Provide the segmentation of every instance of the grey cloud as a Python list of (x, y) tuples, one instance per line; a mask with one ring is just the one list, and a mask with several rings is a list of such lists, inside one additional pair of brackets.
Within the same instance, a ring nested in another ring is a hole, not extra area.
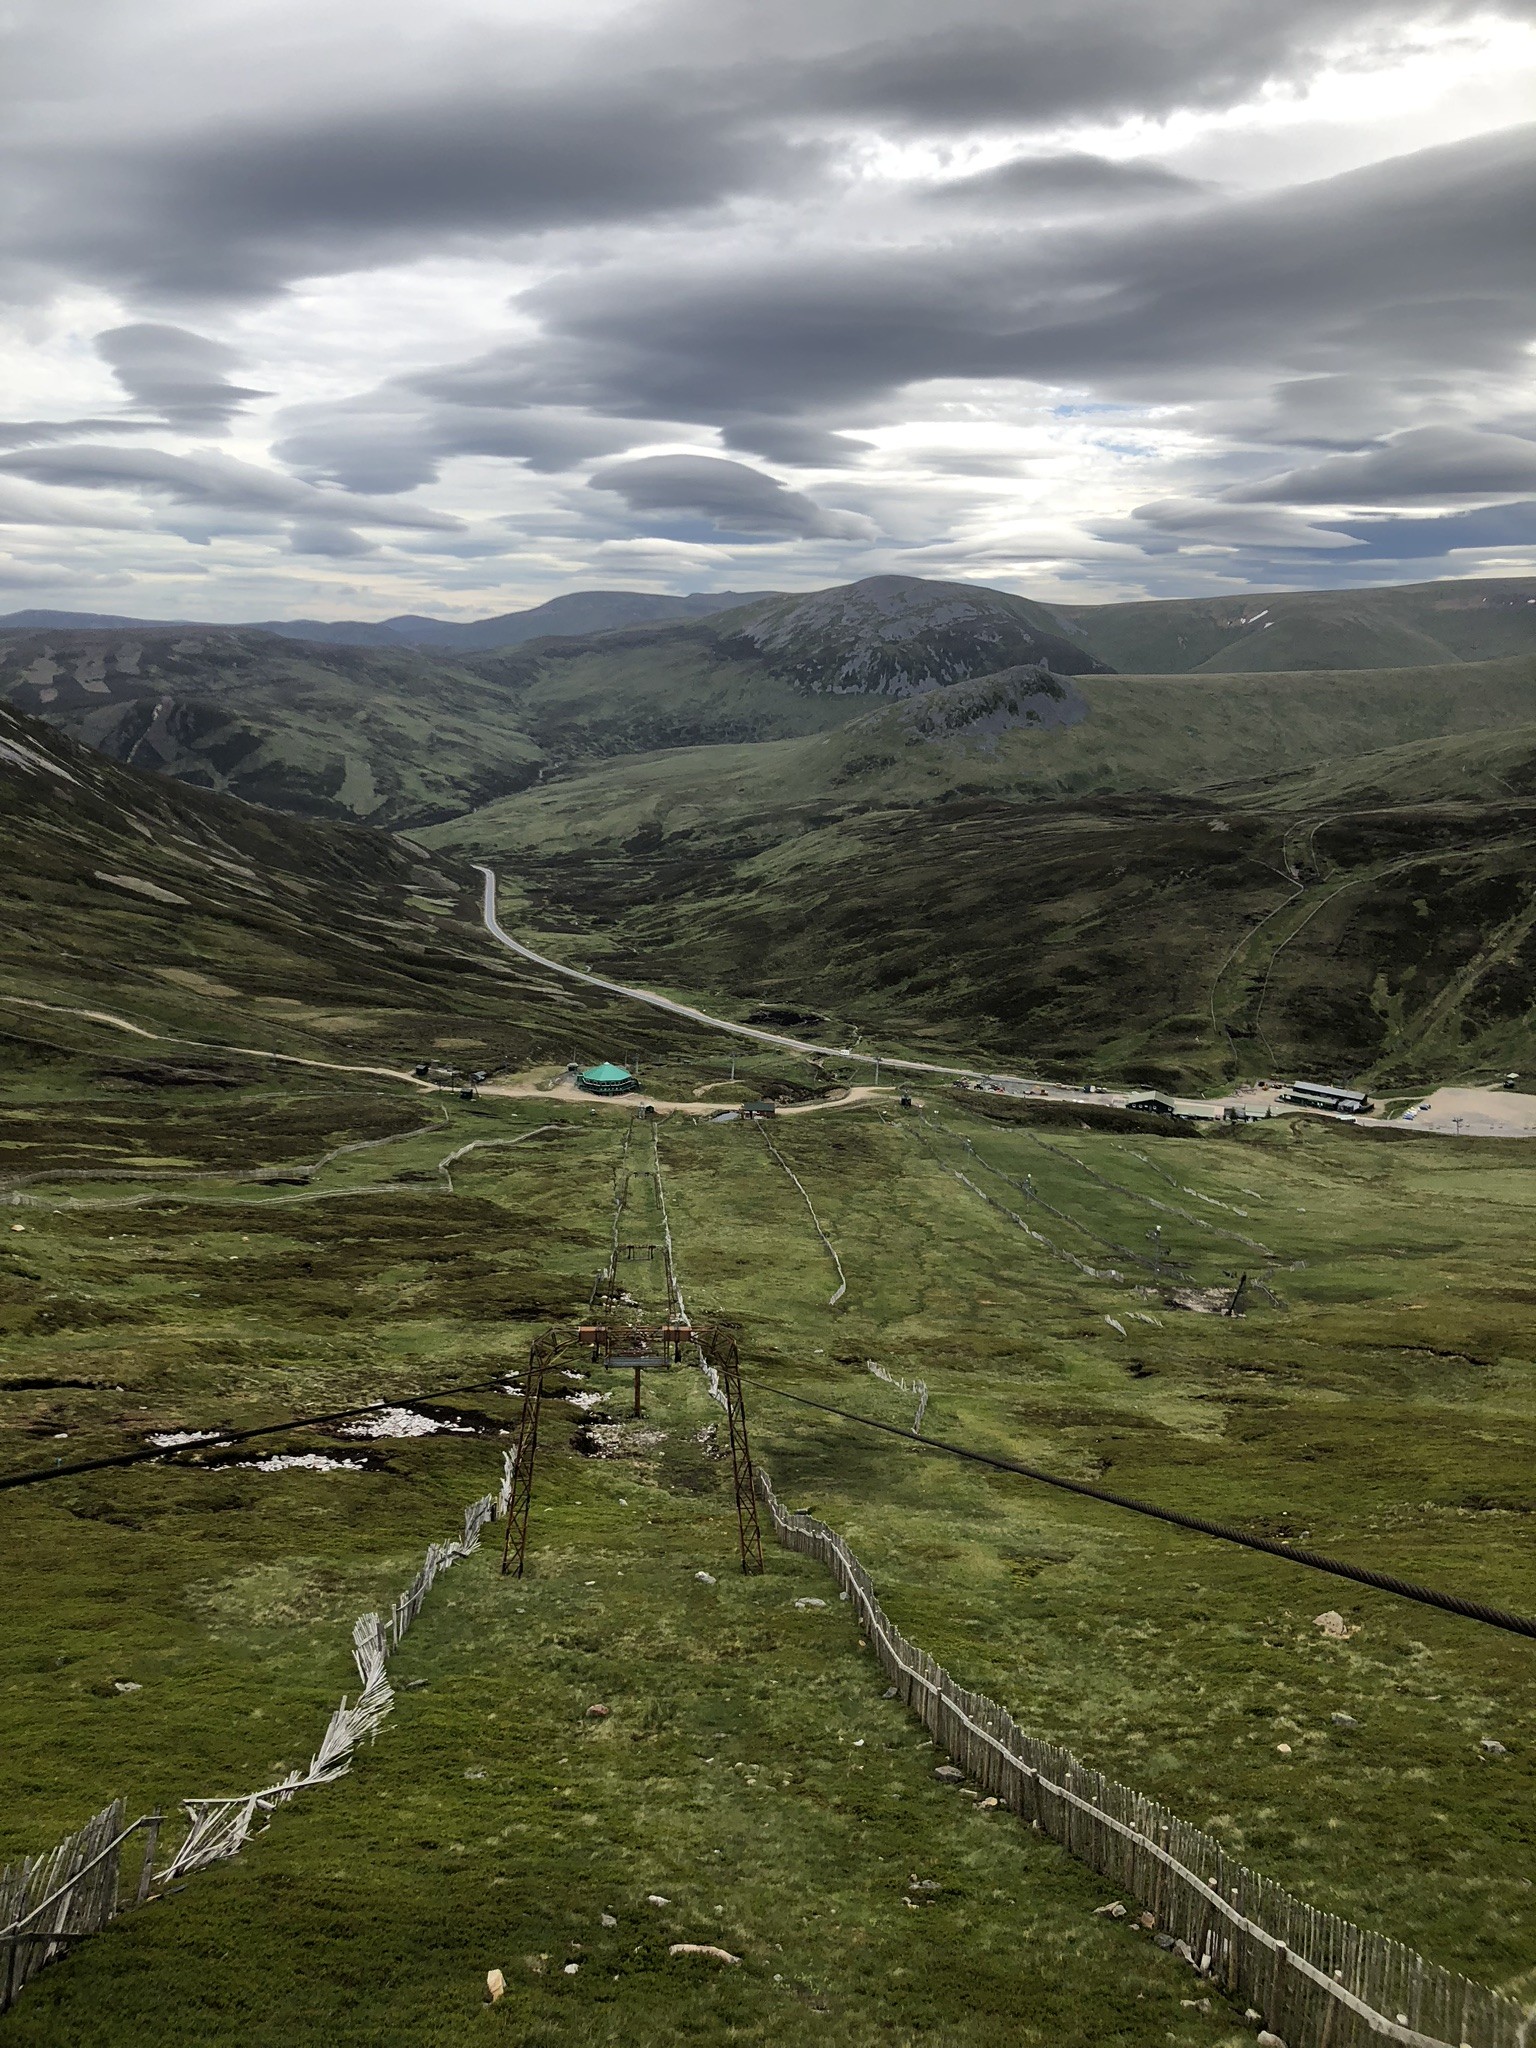
[(1224, 499), (1174, 498), (1138, 506), (1128, 522), (1104, 522), (1093, 529), (1102, 538), (1136, 539), (1139, 529), (1151, 528), (1155, 534), (1177, 540), (1246, 549), (1327, 552), (1350, 548), (1357, 544), (1351, 537), (1330, 527), (1314, 525), (1285, 511), (1262, 508), (1236, 507)]
[(1116, 0), (1034, 0), (1028, 8), (984, 4), (946, 9), (944, 27), (935, 29), (931, 7), (818, 6), (802, 8), (795, 39), (809, 48), (804, 63), (783, 67), (788, 76), (777, 90), (800, 106), (917, 128), (1003, 128), (1182, 107), (1232, 104), (1262, 85), (1295, 79), (1314, 63), (1320, 49), (1348, 37), (1365, 43), (1402, 32), (1402, 9), (1376, 0), (1170, 0), (1156, 8), (1127, 7)]
[(633, 511), (675, 521), (679, 517), (706, 521), (719, 530), (748, 535), (841, 538), (873, 538), (874, 525), (862, 516), (825, 510), (808, 497), (749, 466), (712, 456), (665, 455), (612, 465), (592, 475), (590, 487), (619, 494)]
[(232, 348), (178, 326), (138, 322), (99, 333), (95, 345), (131, 399), (177, 429), (190, 430), (222, 429), (247, 401), (269, 394), (230, 382), (224, 373), (239, 359)]
[[(1115, 0), (977, 0), (947, 10), (941, 31), (928, 5), (801, 2), (773, 10), (690, 0), (566, 23), (564, 40), (484, 18), (471, 38), (407, 39), (343, 67), (334, 56), (278, 87), (268, 47), (250, 47), (251, 91), (240, 68), (244, 37), (263, 33), (225, 16), (203, 31), (223, 44), (222, 86), (179, 96), (162, 47), (139, 61), (167, 71), (168, 86), (132, 125), (117, 120), (104, 83), (61, 41), (48, 85), (26, 96), (6, 137), (14, 212), (8, 243), (18, 264), (88, 275), (141, 294), (253, 296), (280, 290), (300, 276), (351, 270), (493, 238), (655, 221), (798, 185), (869, 129), (945, 134), (995, 128), (1018, 134), (1130, 114), (1155, 119), (1183, 107), (1223, 106), (1308, 75), (1323, 47), (1351, 39), (1359, 49), (1403, 32), (1402, 6), (1381, 0), (1169, 0), (1154, 10)], [(1028, 163), (992, 177), (998, 207), (1051, 183), (1058, 198), (1118, 173), (1064, 157), (1053, 172)], [(1171, 174), (1120, 166), (1118, 191), (1178, 188)], [(134, 76), (134, 34), (117, 21), (116, 79)], [(1428, 0), (1422, 15), (1456, 17), (1447, 0)], [(967, 180), (973, 199), (986, 198), (986, 180)], [(1504, 0), (1505, 11), (1529, 12), (1530, 0)]]
[(68, 154), (16, 175), (52, 183), (39, 205), (42, 232), (25, 252), (36, 260), (65, 259), (94, 276), (163, 293), (257, 295), (280, 289), (293, 278), (399, 260), (451, 243), (595, 223), (633, 222), (703, 206), (792, 173), (810, 160), (805, 147), (752, 132), (704, 107), (680, 111), (669, 91), (616, 91), (597, 82), (588, 88), (508, 99), (465, 93), (424, 104), (408, 100), (359, 110), (336, 108), (298, 122), (290, 118), (94, 149), (72, 137)]
[(870, 441), (804, 420), (790, 418), (750, 417), (732, 419), (724, 425), (723, 436), (727, 446), (787, 465), (815, 468), (836, 468), (850, 465), (873, 445)]
[(234, 516), (298, 517), (304, 521), (394, 527), (409, 530), (458, 531), (461, 522), (426, 508), (379, 503), (353, 494), (323, 491), (293, 478), (217, 454), (182, 456), (151, 448), (119, 448), (82, 444), (14, 452), (0, 457), (0, 468), (38, 483), (89, 489), (135, 490), (188, 507), (224, 512)]
[[(633, 269), (600, 269), (557, 278), (524, 301), (547, 325), (538, 354), (521, 351), (524, 396), (697, 421), (832, 413), (931, 379), (1028, 378), (1144, 401), (1212, 396), (1212, 377), (1254, 380), (1369, 369), (1378, 379), (1509, 370), (1520, 365), (1531, 322), (1531, 213), (1536, 127), (1427, 151), (1261, 199), (1219, 203), (1145, 223), (1061, 232), (975, 233), (941, 249), (926, 243), (733, 267), (729, 258), (660, 280)], [(519, 352), (502, 351), (495, 364), (504, 389), (514, 381)]]
[(1361, 544), (1367, 558), (1380, 562), (1415, 564), (1461, 551), (1528, 549), (1536, 545), (1536, 499), (1432, 518), (1393, 518), (1340, 524), (1340, 529)]
[(142, 434), (151, 422), (113, 418), (109, 416), (56, 420), (0, 421), (0, 448), (19, 448), (78, 438), (82, 434), (121, 432)]
[(645, 423), (602, 419), (571, 409), (422, 402), (407, 380), (395, 386), (337, 405), (295, 407), (283, 419), (273, 453), (304, 477), (361, 492), (401, 492), (436, 478), (444, 461), (456, 456), (492, 456), (521, 461), (533, 470), (552, 474), (594, 457), (618, 453), (640, 440), (655, 438), (655, 428)]
[(1515, 436), (1446, 426), (1407, 430), (1368, 452), (1335, 455), (1313, 466), (1255, 482), (1225, 494), (1233, 503), (1388, 505), (1461, 496), (1491, 497), (1536, 490), (1536, 442)]
[(936, 201), (1042, 202), (1052, 207), (1133, 203), (1138, 200), (1195, 199), (1209, 192), (1209, 186), (1152, 162), (1118, 161), (1079, 152), (1016, 158), (982, 172), (920, 187), (920, 196)]
[(351, 559), (378, 553), (378, 546), (350, 527), (307, 521), (296, 522), (290, 531), (290, 552), (300, 554), (341, 559)]

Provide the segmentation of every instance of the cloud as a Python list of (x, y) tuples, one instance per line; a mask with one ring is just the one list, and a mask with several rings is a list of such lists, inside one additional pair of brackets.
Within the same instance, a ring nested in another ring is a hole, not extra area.
[(1226, 494), (1233, 503), (1344, 505), (1388, 505), (1463, 496), (1488, 497), (1536, 490), (1536, 442), (1512, 435), (1445, 426), (1414, 429), (1395, 435), (1381, 446), (1360, 453), (1335, 455), (1313, 466), (1255, 482)]
[(940, 201), (1043, 203), (1055, 210), (1083, 205), (1096, 206), (1201, 197), (1210, 187), (1153, 162), (1113, 160), (1083, 152), (1059, 154), (1019, 157), (978, 173), (939, 181), (919, 188), (919, 197)]
[[(492, 610), (604, 575), (625, 546), (647, 576), (751, 581), (770, 543), (780, 581), (969, 562), (1027, 588), (1102, 571), (1171, 590), (1185, 556), (1225, 582), (1387, 560), (1376, 548), (1445, 545), (1465, 571), (1496, 527), (1429, 516), (1529, 490), (1530, 213), (1536, 149), (1520, 92), (1536, 69), (1536, 0), (1491, 0), (1498, 13), (1432, 0), (1041, 0), (791, 0), (583, 0), (530, 15), (464, 0), (319, 9), (273, 0), (136, 10), (72, 0), (22, 9), (8, 47), (0, 292), (30, 308), (6, 330), (14, 420), (0, 423), (1, 514), (122, 526), (98, 547), (169, 595), (195, 541), (208, 586), (246, 591), (252, 563), (309, 598), (331, 561), (350, 608), (430, 609), (433, 592), (483, 591)], [(240, 463), (188, 448), (230, 430)]]
[(354, 494), (324, 491), (285, 475), (212, 452), (187, 457), (156, 449), (79, 444), (14, 452), (0, 457), (0, 468), (42, 484), (56, 484), (86, 489), (136, 491), (196, 509), (238, 515), (295, 516), (309, 524), (334, 522), (427, 531), (460, 531), (461, 521), (424, 507), (383, 503)]
[(808, 150), (698, 107), (681, 114), (668, 95), (598, 82), (545, 93), (502, 96), (474, 90), (352, 109), (338, 105), (298, 119), (275, 110), (264, 119), (169, 135), (150, 123), (141, 142), (73, 146), (46, 167), (46, 234), (23, 248), (34, 261), (61, 259), (94, 278), (160, 293), (245, 297), (268, 295), (297, 278), (393, 262), (445, 246), (587, 225), (635, 222), (717, 204), (736, 192), (785, 180), (807, 162)]
[(634, 512), (673, 522), (679, 519), (702, 519), (721, 531), (747, 535), (866, 539), (875, 537), (874, 523), (860, 515), (825, 510), (809, 498), (748, 465), (719, 458), (687, 455), (662, 455), (609, 466), (590, 477), (590, 487), (619, 494)]
[(349, 527), (310, 521), (299, 521), (290, 530), (289, 546), (292, 553), (340, 559), (349, 559), (377, 554), (377, 545)]
[[(1144, 504), (1133, 511), (1132, 521), (1179, 540), (1250, 550), (1275, 548), (1327, 553), (1357, 545), (1349, 535), (1331, 528), (1313, 525), (1284, 512), (1235, 506), (1227, 500), (1171, 499)], [(1135, 526), (1124, 523), (1096, 528), (1102, 537), (1135, 538)]]
[(134, 403), (155, 413), (168, 424), (183, 430), (220, 430), (247, 401), (269, 394), (230, 382), (223, 373), (238, 360), (233, 348), (180, 327), (153, 323), (136, 323), (105, 331), (96, 337), (96, 347)]
[(1536, 500), (1428, 518), (1399, 518), (1339, 523), (1339, 530), (1360, 543), (1368, 559), (1398, 563), (1417, 563), (1467, 551), (1505, 553), (1536, 548)]
[[(980, 230), (939, 247), (929, 243), (735, 263), (728, 257), (662, 278), (618, 266), (564, 275), (528, 294), (523, 304), (547, 329), (536, 355), (522, 351), (524, 388), (530, 395), (676, 419), (798, 414), (867, 405), (930, 379), (1013, 379), (1055, 383), (1143, 403), (1210, 396), (1212, 378), (1294, 377), (1307, 370), (1357, 373), (1367, 361), (1378, 377), (1517, 368), (1531, 328), (1530, 283), (1514, 252), (1524, 246), (1536, 179), (1536, 127), (1416, 154), (1271, 196), (1215, 202), (1154, 221), (1061, 232)], [(510, 385), (518, 351), (504, 352), (497, 368)]]
[(429, 379), (416, 386), (406, 380), (342, 403), (293, 408), (282, 417), (273, 454), (305, 478), (363, 492), (402, 492), (436, 479), (445, 461), (459, 456), (484, 456), (519, 461), (538, 472), (558, 473), (592, 458), (618, 453), (640, 441), (656, 439), (654, 424), (597, 418), (577, 408), (459, 404), (432, 399)]
[(773, 12), (777, 45), (801, 54), (767, 68), (766, 91), (806, 112), (818, 111), (918, 130), (1018, 130), (1024, 126), (1230, 104), (1308, 73), (1323, 49), (1349, 39), (1360, 51), (1403, 33), (1402, 10), (1366, 0), (1169, 0), (1151, 11), (1116, 0), (1045, 0), (1026, 9), (996, 1), (947, 7), (942, 28), (935, 28), (929, 7), (802, 2)]

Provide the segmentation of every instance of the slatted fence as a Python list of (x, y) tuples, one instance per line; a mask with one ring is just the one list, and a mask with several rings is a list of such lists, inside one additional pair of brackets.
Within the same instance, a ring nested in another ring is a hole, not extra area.
[(121, 1848), (131, 1835), (144, 1829), (146, 1845), (134, 1903), (144, 1903), (152, 1889), (236, 1854), (271, 1814), (297, 1793), (335, 1780), (349, 1769), (352, 1753), (360, 1742), (375, 1735), (392, 1708), (394, 1694), (386, 1673), (386, 1661), (413, 1623), (439, 1574), (477, 1549), (485, 1526), (505, 1511), (512, 1478), (512, 1453), (505, 1453), (502, 1487), (465, 1507), (460, 1535), (429, 1546), (422, 1567), (385, 1619), (375, 1612), (358, 1617), (352, 1635), (361, 1689), (355, 1699), (341, 1698), (306, 1769), (290, 1771), (282, 1781), (239, 1796), (183, 1800), (188, 1831), (162, 1869), (153, 1868), (161, 1815), (146, 1816), (125, 1827), (122, 1800), (115, 1801), (51, 1851), (0, 1871), (0, 2011), (6, 2010), (28, 1981), (73, 1942), (106, 1926), (120, 1909)]
[(1403, 1944), (1307, 1905), (1272, 1881), (1234, 1861), (1214, 1838), (1155, 1801), (1083, 1765), (1065, 1749), (1024, 1733), (1000, 1704), (963, 1687), (888, 1621), (867, 1574), (842, 1538), (812, 1517), (784, 1509), (761, 1473), (759, 1483), (779, 1542), (826, 1565), (847, 1597), (898, 1694), (967, 1776), (1148, 1909), (1181, 1956), (1230, 1997), (1259, 2011), (1267, 2028), (1294, 2048), (1360, 2048), (1387, 2040), (1411, 2048), (1528, 2048), (1536, 2015), (1485, 1987), (1431, 1963)]

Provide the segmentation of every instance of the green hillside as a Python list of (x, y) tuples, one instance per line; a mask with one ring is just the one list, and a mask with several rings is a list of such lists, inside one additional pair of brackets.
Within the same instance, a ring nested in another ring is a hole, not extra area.
[(1530, 658), (1423, 670), (1271, 676), (1048, 679), (1032, 669), (934, 691), (813, 738), (687, 749), (593, 765), (423, 833), (426, 843), (496, 859), (523, 900), (520, 918), (627, 979), (712, 991), (740, 1005), (811, 1003), (888, 1046), (986, 1047), (997, 1060), (1173, 1085), (1292, 1070), (1404, 1080), (1531, 1065), (1536, 992), (1524, 907), (1536, 897), (1530, 828), (1536, 665)]
[[(464, 1069), (564, 1063), (619, 1051), (652, 1066), (657, 1047), (692, 1044), (688, 1030), (661, 1032), (654, 1014), (552, 981), (491, 944), (479, 923), (480, 878), (464, 867), (374, 830), (301, 821), (115, 764), (37, 722), (0, 705), (0, 1029), (15, 1067), (78, 1071), (81, 1092), (90, 1093), (97, 1055), (120, 1081), (125, 1060), (162, 1101), (195, 1100), (197, 1087), (258, 1085), (266, 1051), (328, 1066), (345, 1087), (347, 1070), (401, 1072), (426, 1057)], [(218, 1063), (235, 1047), (258, 1058)], [(766, 1056), (770, 1073), (796, 1064)]]
[(1053, 613), (1079, 643), (1116, 669), (1126, 673), (1227, 672), (1398, 668), (1452, 662), (1475, 662), (1536, 651), (1536, 578), (1493, 578), (1362, 590), (1279, 592), (1085, 606), (1052, 606)]
[(259, 631), (186, 628), (126, 634), (114, 631), (32, 631), (0, 635), (0, 699), (41, 716), (117, 760), (300, 815), (394, 826), (447, 815), (534, 780), (544, 756), (508, 716), (504, 696), (495, 686), (445, 661), (411, 651), (297, 646)]
[[(671, 843), (678, 858), (774, 840), (873, 804), (902, 806), (961, 796), (1058, 797), (1108, 793), (1185, 793), (1251, 778), (1258, 782), (1324, 770), (1347, 779), (1370, 774), (1363, 761), (1395, 746), (1421, 746), (1428, 761), (1442, 737), (1469, 736), (1469, 764), (1501, 729), (1517, 734), (1536, 717), (1536, 656), (1428, 669), (1220, 676), (1083, 676), (1053, 680), (1033, 670), (1009, 670), (865, 712), (816, 734), (571, 761), (565, 773), (424, 832), (426, 842), (478, 852), (514, 852), (529, 847), (611, 847)], [(1503, 794), (1496, 779), (1474, 791), (1460, 769), (1454, 794)], [(523, 697), (516, 714), (537, 729), (541, 714)], [(813, 701), (848, 710), (846, 698)]]
[[(855, 1545), (896, 1625), (1038, 1734), (1195, 1821), (1242, 1865), (1528, 2003), (1536, 1978), (1528, 1845), (1530, 1650), (1520, 1637), (914, 1443), (916, 1381), (930, 1436), (1530, 1613), (1535, 1406), (1527, 1357), (1536, 1149), (1279, 1119), (1241, 1129), (1039, 1125), (957, 1089), (832, 1100), (827, 1069), (733, 1042), (516, 962), (478, 926), (478, 881), (453, 856), (361, 826), (290, 818), (124, 766), (0, 705), (0, 1200), (0, 1470), (46, 1478), (5, 1496), (0, 1561), (8, 1591), (0, 1744), (12, 1768), (0, 1863), (43, 1852), (117, 1794), (181, 1842), (186, 1798), (241, 1797), (305, 1765), (341, 1695), (354, 1699), (353, 1622), (390, 1604), (502, 1473), (530, 1340), (586, 1315), (601, 1271), (624, 1319), (719, 1318), (736, 1334), (757, 1466)], [(525, 1577), (500, 1574), (500, 1529), (436, 1583), (391, 1662), (392, 1710), (344, 1772), (275, 1809), (238, 1858), (183, 1877), (49, 1964), (0, 2025), (16, 2047), (452, 2048), (492, 2037), (558, 2048), (940, 2043), (946, 2048), (1236, 2048), (1253, 2024), (1174, 1948), (1164, 1905), (1099, 1876), (949, 1771), (818, 1564), (775, 1547), (745, 1576), (722, 1416), (689, 1363), (647, 1371), (641, 1399), (580, 1346), (565, 1352), (541, 1415)], [(820, 988), (875, 1033), (1009, 1042), (1196, 1073), (1279, 1032), (1345, 1057), (1363, 989), (1379, 1060), (1504, 1049), (1530, 1014), (1528, 805), (1436, 799), (1335, 818), (1292, 781), (1286, 809), (1266, 790), (850, 805), (761, 844), (530, 852), (517, 914), (574, 956), (805, 1003)], [(538, 1084), (605, 1051), (640, 1061), (665, 1102), (725, 1104), (781, 1081), (817, 1106), (766, 1125), (559, 1100)], [(1053, 745), (1096, 685), (1022, 669), (1011, 683), (885, 707), (934, 734), (1033, 712)], [(126, 1466), (61, 1470), (235, 1427), (272, 1433)], [(424, 1057), (498, 1073), (476, 1100), (421, 1086)], [(1412, 744), (1379, 765), (1381, 785), (1423, 772)], [(338, 1410), (388, 1402), (361, 1436)], [(876, 1433), (785, 1395), (887, 1424)], [(1456, 1034), (1493, 994), (1482, 1038)]]

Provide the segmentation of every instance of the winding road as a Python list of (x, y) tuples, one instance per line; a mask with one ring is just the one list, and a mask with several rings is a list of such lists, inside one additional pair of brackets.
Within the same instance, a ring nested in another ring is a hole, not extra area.
[[(613, 981), (567, 965), (538, 952), (512, 937), (499, 922), (496, 906), (497, 879), (494, 870), (482, 863), (471, 863), (484, 878), (483, 917), (488, 933), (513, 953), (538, 966), (594, 988), (631, 1000), (719, 1031), (796, 1052), (860, 1062), (872, 1067), (886, 1067), (906, 1072), (957, 1076), (973, 1080), (999, 1079), (1020, 1080), (1024, 1077), (998, 1075), (978, 1068), (938, 1064), (873, 1054), (799, 1039), (719, 1017), (654, 992)], [(1030, 1079), (1029, 1086), (1049, 1086)]]

